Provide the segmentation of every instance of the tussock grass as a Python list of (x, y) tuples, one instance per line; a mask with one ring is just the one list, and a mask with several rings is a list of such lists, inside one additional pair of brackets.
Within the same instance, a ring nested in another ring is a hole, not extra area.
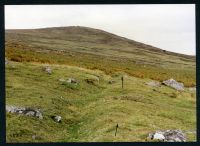
[[(6, 116), (6, 141), (11, 142), (88, 142), (94, 141), (103, 142), (108, 141), (112, 142), (117, 141), (145, 141), (148, 133), (156, 130), (179, 129), (185, 131), (194, 131), (196, 128), (196, 98), (192, 93), (187, 90), (179, 93), (174, 90), (163, 85), (157, 88), (145, 85), (151, 79), (144, 79), (126, 75), (124, 79), (124, 90), (121, 89), (121, 83), (120, 76), (109, 76), (98, 70), (95, 71), (71, 66), (49, 64), (53, 70), (52, 75), (47, 74), (41, 69), (45, 64), (21, 62), (12, 62), (6, 66), (6, 104), (11, 105), (40, 108), (44, 115), (44, 119), (40, 120), (36, 118), (7, 113)], [(74, 90), (63, 85), (57, 80), (60, 78), (70, 78), (71, 76), (79, 81), (79, 88)], [(85, 79), (92, 76), (98, 76), (100, 79), (98, 86), (86, 83)], [(57, 123), (52, 120), (52, 115), (59, 115), (63, 118), (61, 123)], [(189, 133), (187, 135), (188, 141), (196, 141), (196, 134)], [(115, 127), (118, 122), (119, 126), (116, 138), (115, 135)], [(112, 79), (117, 82), (110, 85), (108, 81)], [(176, 94), (176, 97), (169, 97)]]

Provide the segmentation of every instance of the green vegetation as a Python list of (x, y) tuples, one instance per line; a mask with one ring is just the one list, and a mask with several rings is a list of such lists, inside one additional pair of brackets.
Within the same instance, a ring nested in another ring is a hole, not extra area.
[[(173, 53), (161, 50), (157, 48), (130, 40), (99, 30), (82, 27), (68, 27), (64, 28), (51, 28), (35, 30), (6, 30), (6, 57), (11, 61), (6, 66), (6, 104), (27, 107), (40, 108), (44, 116), (43, 121), (37, 118), (8, 113), (6, 115), (6, 142), (89, 142), (93, 141), (97, 142), (134, 141), (145, 141), (149, 133), (157, 130), (178, 129), (185, 131), (196, 131), (196, 93), (191, 91), (187, 88), (183, 91), (179, 92), (166, 86), (156, 87), (149, 86), (144, 83), (154, 80), (162, 81), (171, 78), (184, 83), (185, 87), (191, 87), (196, 85), (196, 70), (195, 57)], [(78, 85), (60, 81), (59, 79), (66, 79), (74, 78), (79, 81)], [(50, 65), (53, 71), (51, 75), (48, 74), (41, 69), (46, 65)], [(187, 141), (196, 141), (196, 135), (193, 133), (187, 133)], [(62, 118), (62, 123), (56, 123), (51, 117), (59, 114)], [(121, 89), (121, 76), (124, 75), (124, 90)], [(118, 123), (119, 126), (117, 136), (115, 136), (115, 128)], [(115, 81), (110, 84), (109, 81)], [(99, 79), (98, 83), (95, 79)]]
[[(68, 141), (144, 141), (149, 132), (160, 129), (164, 130), (169, 129), (180, 129), (186, 131), (196, 130), (196, 102), (195, 93), (192, 93), (187, 90), (180, 93), (164, 85), (158, 88), (145, 85), (145, 82), (151, 81), (148, 79), (141, 79), (130, 76), (125, 76), (124, 90), (121, 89), (121, 85), (120, 74), (111, 76), (107, 75), (100, 71), (89, 70), (81, 68), (62, 65), (52, 65), (53, 72), (51, 76), (42, 71), (42, 64), (33, 63), (19, 63), (11, 62), (6, 68), (6, 104), (11, 105), (40, 108), (44, 115), (44, 119), (42, 120), (33, 117), (29, 117), (7, 113), (7, 121), (6, 125), (7, 137), (7, 142), (42, 142), (55, 141), (53, 142)], [(78, 88), (74, 88), (74, 86), (64, 85), (57, 79), (64, 78), (69, 78), (73, 77), (79, 81)], [(98, 86), (92, 85), (85, 82), (85, 78), (92, 78), (97, 75), (100, 79)], [(52, 115), (58, 115), (62, 116), (62, 123), (56, 123), (51, 118)], [(195, 134), (187, 135), (189, 141), (196, 141)], [(115, 131), (115, 127), (118, 122), (119, 126), (118, 132), (116, 138), (114, 135)], [(114, 84), (108, 84), (109, 79), (116, 81)], [(31, 137), (36, 135), (35, 140)]]

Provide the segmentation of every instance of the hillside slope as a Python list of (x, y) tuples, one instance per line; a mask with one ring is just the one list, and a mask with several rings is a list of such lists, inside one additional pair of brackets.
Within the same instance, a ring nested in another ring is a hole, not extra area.
[[(24, 107), (28, 109), (40, 109), (44, 119), (13, 113), (6, 112), (6, 142), (94, 142), (145, 141), (148, 134), (157, 130), (179, 129), (185, 133), (188, 141), (196, 141), (196, 88), (188, 88), (196, 85), (196, 68), (195, 57), (169, 52), (100, 30), (83, 27), (61, 27), (57, 28), (51, 28), (28, 30), (6, 30), (6, 47), (5, 54), (7, 59), (6, 66), (6, 105), (11, 106)], [(185, 90), (179, 91), (164, 85), (160, 82), (172, 78), (184, 84)], [(57, 115), (61, 116), (62, 118), (60, 123), (55, 122), (53, 117)], [(154, 86), (147, 84), (150, 82), (155, 82), (155, 80), (160, 81), (159, 86)], [(52, 73), (47, 73), (43, 67), (48, 66), (52, 69)], [(122, 90), (121, 77), (124, 76), (124, 85)], [(115, 128), (118, 123), (119, 127), (115, 137)], [(75, 83), (67, 82), (73, 78), (77, 81)]]
[(104, 71), (108, 74), (110, 74), (116, 71), (123, 71), (131, 75), (138, 77), (155, 79), (161, 81), (165, 80), (169, 78), (173, 78), (184, 83), (187, 86), (192, 86), (196, 85), (196, 74), (195, 70), (196, 66), (195, 60), (195, 56), (191, 56), (174, 53), (166, 51), (141, 43), (118, 36), (101, 30), (84, 27), (77, 27), (74, 26), (70, 27), (47, 28), (41, 29), (15, 30), (6, 30), (6, 57), (11, 60), (16, 61), (23, 61), (30, 62), (30, 61), (46, 63), (55, 63), (73, 65), (84, 67), (91, 69), (98, 69)]
[[(63, 65), (50, 65), (53, 71), (51, 75), (41, 70), (46, 64), (32, 63), (23, 63), (11, 62), (6, 67), (6, 105), (13, 105), (21, 107), (40, 108), (44, 118), (41, 120), (37, 118), (10, 113), (7, 113), (6, 120), (6, 141), (9, 142), (123, 142), (127, 142), (145, 141), (149, 133), (158, 130), (179, 129), (186, 133), (187, 141), (196, 141), (196, 96), (195, 92), (191, 92), (187, 87), (184, 92), (179, 92), (162, 84), (161, 87), (152, 87), (145, 84), (153, 80), (136, 78), (128, 75), (124, 76), (124, 90), (121, 89), (121, 77), (122, 73), (116, 72), (114, 76), (105, 75), (102, 71), (90, 70), (82, 68)], [(79, 81), (78, 85), (74, 86), (66, 84), (62, 84), (59, 79), (67, 79), (72, 77)], [(51, 117), (55, 115), (62, 116), (62, 122), (57, 124)], [(99, 77), (99, 83), (95, 84), (87, 83), (85, 79), (93, 79)], [(116, 137), (115, 135), (115, 127), (117, 123), (119, 127)], [(115, 81), (110, 85), (109, 81)]]
[[(139, 51), (143, 53), (142, 55), (145, 55), (145, 53), (153, 53), (160, 55), (165, 55), (165, 56), (169, 55), (177, 57), (181, 57), (186, 58), (193, 60), (196, 58), (193, 56), (186, 55), (170, 52), (145, 44), (132, 40), (122, 37), (116, 35), (102, 30), (85, 27), (79, 26), (72, 26), (68, 27), (56, 27), (52, 28), (34, 29), (26, 29), (10, 30), (6, 30), (6, 40), (10, 38), (16, 40), (26, 42), (30, 44), (36, 45), (36, 46), (43, 43), (44, 46), (49, 47), (53, 49), (59, 50), (61, 49), (65, 50), (74, 48), (76, 51), (88, 51), (91, 53), (96, 53), (99, 51), (105, 55), (106, 54), (105, 49), (111, 51), (110, 55), (112, 55), (112, 51), (118, 51), (130, 53), (137, 53)], [(63, 47), (59, 48), (53, 48), (54, 44), (55, 45), (63, 45)], [(68, 43), (74, 43), (72, 42), (76, 43), (75, 46), (67, 46)], [(75, 47), (80, 47), (79, 50), (75, 49)], [(86, 49), (81, 50), (81, 47), (83, 47)]]

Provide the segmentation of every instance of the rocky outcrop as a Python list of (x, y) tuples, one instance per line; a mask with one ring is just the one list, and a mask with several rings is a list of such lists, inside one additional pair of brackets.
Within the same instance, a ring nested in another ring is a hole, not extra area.
[(147, 138), (148, 141), (152, 141), (150, 140), (154, 141), (169, 142), (186, 142), (186, 137), (184, 133), (180, 130), (167, 130), (165, 131), (157, 131), (154, 133), (150, 133), (148, 137)]
[(36, 117), (40, 119), (43, 119), (43, 115), (42, 114), (38, 109), (34, 109), (30, 108), (20, 107), (14, 106), (6, 105), (6, 111), (9, 113), (14, 113), (23, 115)]
[(163, 84), (170, 87), (175, 89), (178, 90), (184, 90), (184, 84), (182, 83), (180, 83), (173, 79), (168, 79), (170, 80), (163, 81)]

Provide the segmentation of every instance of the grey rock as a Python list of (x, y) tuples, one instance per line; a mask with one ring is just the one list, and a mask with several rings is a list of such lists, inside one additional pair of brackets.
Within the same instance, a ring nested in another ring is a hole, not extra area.
[(36, 112), (35, 116), (39, 118), (39, 119), (43, 119), (43, 117), (42, 113), (38, 110), (36, 110)]
[(62, 118), (60, 117), (62, 116), (58, 116), (58, 115), (54, 117), (54, 121), (55, 121), (59, 123), (60, 123)]
[(158, 132), (154, 134), (153, 137), (154, 140), (164, 141), (165, 137), (164, 137), (163, 133), (160, 133)]
[(24, 115), (29, 116), (35, 116), (35, 111), (24, 111)]
[(182, 83), (180, 83), (176, 81), (173, 79), (168, 79), (170, 80), (163, 81), (163, 85), (164, 84), (177, 90), (184, 90), (184, 84)]
[(9, 113), (15, 113), (24, 115), (29, 116), (33, 116), (39, 118), (39, 119), (43, 119), (42, 113), (38, 110), (34, 109), (27, 108), (21, 107), (12, 106), (6, 105), (6, 111)]
[(147, 139), (151, 140), (155, 140), (167, 142), (186, 142), (186, 137), (184, 133), (180, 130), (167, 130), (165, 131), (157, 131), (154, 133), (150, 133), (147, 138)]
[(15, 113), (22, 114), (25, 109), (26, 108), (13, 106), (6, 105), (6, 111), (10, 113)]
[(176, 142), (186, 142), (186, 137), (184, 133), (180, 130), (167, 130), (167, 132), (166, 130), (164, 134), (165, 138), (166, 141), (173, 140)]

